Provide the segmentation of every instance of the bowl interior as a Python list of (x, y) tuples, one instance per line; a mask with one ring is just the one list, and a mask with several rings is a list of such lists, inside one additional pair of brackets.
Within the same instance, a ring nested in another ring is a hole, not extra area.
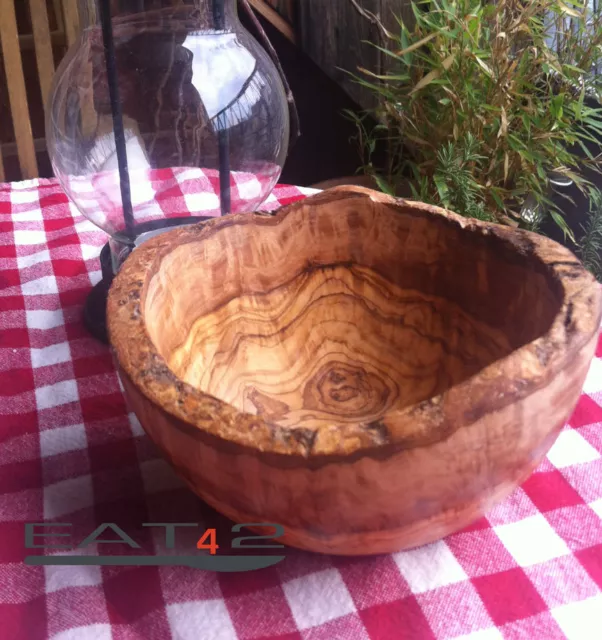
[(530, 255), (527, 239), (523, 254), (503, 238), (480, 227), (463, 230), (458, 222), (408, 205), (400, 209), (354, 198), (331, 205), (298, 207), (282, 217), (236, 216), (230, 224), (205, 229), (197, 239), (175, 247), (159, 261), (149, 277), (144, 304), (146, 328), (158, 351), (179, 379), (248, 413), (259, 414), (283, 426), (315, 428), (376, 421), (392, 410), (404, 408), (441, 393), (548, 331), (561, 305), (560, 287)]

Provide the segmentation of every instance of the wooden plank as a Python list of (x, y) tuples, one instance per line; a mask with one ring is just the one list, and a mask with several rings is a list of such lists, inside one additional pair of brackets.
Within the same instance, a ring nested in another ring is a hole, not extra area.
[[(373, 106), (376, 102), (372, 95), (353, 81), (348, 72), (357, 73), (358, 65), (376, 71), (380, 68), (380, 55), (378, 50), (364, 41), (379, 43), (381, 35), (378, 28), (359, 13), (352, 0), (298, 0), (299, 28), (302, 49), (359, 104), (365, 107)], [(363, 9), (376, 14), (380, 9), (380, 0), (358, 0)]]
[[(88, 58), (83, 67), (81, 81), (78, 89), (81, 112), (81, 117), (82, 135), (87, 138), (93, 136), (98, 124), (98, 115), (94, 106), (93, 65), (92, 61)], [(97, 13), (96, 0), (80, 0), (80, 25), (96, 24), (97, 20)], [(118, 8), (114, 6), (114, 0), (111, 0), (111, 11), (112, 15), (116, 15)]]
[(401, 17), (410, 28), (414, 23), (413, 12), (411, 7), (410, 0), (379, 0), (380, 5), (379, 10), (379, 15), (384, 25), (392, 31), (399, 34), (399, 25), (394, 16)]
[(294, 44), (296, 44), (297, 40), (295, 32), (290, 23), (286, 20), (269, 4), (264, 0), (249, 0), (250, 5), (276, 28), (290, 41)]
[[(33, 34), (19, 34), (19, 42), (21, 51), (26, 51), (35, 49), (35, 43)], [(53, 31), (49, 33), (52, 46), (66, 46), (66, 39), (65, 34), (61, 31)]]
[[(85, 10), (87, 11), (87, 24), (92, 24), (97, 22), (96, 5), (96, 0), (86, 0), (86, 6)], [(83, 19), (80, 14), (80, 19), (79, 23), (82, 28)]]
[(376, 106), (377, 98), (368, 90), (356, 84), (349, 74), (356, 74), (359, 66), (380, 74), (391, 68), (389, 57), (379, 51), (373, 45), (386, 46), (387, 41), (375, 18), (387, 29), (398, 32), (399, 28), (394, 15), (403, 17), (409, 26), (413, 25), (413, 14), (408, 0), (316, 0), (297, 0), (296, 8), (299, 21), (297, 31), (300, 35), (301, 48), (362, 107), (369, 108)]
[(49, 96), (55, 69), (54, 64), (52, 46), (50, 29), (46, 4), (46, 0), (29, 0), (30, 12), (31, 17), (39, 79), (43, 102), (45, 106)]
[(80, 24), (79, 23), (79, 15), (77, 5), (77, 0), (63, 0), (63, 21), (67, 38), (68, 45), (71, 46), (75, 43), (79, 35)]
[(63, 10), (62, 9), (61, 0), (52, 0), (54, 18), (55, 18), (57, 30), (61, 32), (65, 32), (64, 31)]
[(15, 11), (13, 0), (0, 0), (0, 36), (13, 124), (18, 150), (18, 156), (23, 179), (34, 178), (38, 176), (38, 167), (33, 142), (33, 138), (20, 49)]
[[(10, 143), (4, 143), (1, 148), (3, 157), (8, 158), (13, 157), (18, 155), (18, 148), (16, 143), (12, 142)], [(43, 152), (47, 150), (46, 139), (44, 138), (34, 138), (33, 142), (35, 151), (37, 153)]]
[(295, 20), (295, 0), (266, 0), (273, 8), (291, 24), (294, 24)]

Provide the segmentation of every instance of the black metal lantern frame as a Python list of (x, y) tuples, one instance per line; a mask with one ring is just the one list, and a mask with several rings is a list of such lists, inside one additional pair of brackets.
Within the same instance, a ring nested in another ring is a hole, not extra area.
[[(119, 178), (121, 199), (127, 248), (128, 252), (135, 248), (137, 236), (144, 232), (170, 227), (182, 223), (179, 219), (163, 220), (152, 223), (144, 228), (136, 228), (134, 220), (122, 109), (117, 78), (117, 70), (110, 0), (99, 0), (98, 4), (104, 51)], [(100, 258), (102, 278), (89, 295), (84, 308), (84, 322), (91, 334), (104, 343), (108, 343), (106, 323), (106, 306), (108, 292), (114, 276), (113, 263), (110, 246), (107, 242), (101, 251)], [(278, 70), (284, 85), (288, 102), (291, 126), (290, 145), (294, 143), (300, 135), (298, 114), (293, 96), (275, 51), (247, 0), (240, 0), (244, 10), (257, 31), (264, 46)], [(221, 215), (227, 215), (231, 210), (229, 134), (226, 126), (218, 126), (218, 166), (220, 190), (219, 194)], [(213, 3), (213, 10), (217, 29), (225, 29), (225, 15), (224, 0), (206, 0)], [(209, 217), (199, 216), (194, 218), (195, 222), (211, 219)], [(224, 118), (223, 114), (217, 117)]]

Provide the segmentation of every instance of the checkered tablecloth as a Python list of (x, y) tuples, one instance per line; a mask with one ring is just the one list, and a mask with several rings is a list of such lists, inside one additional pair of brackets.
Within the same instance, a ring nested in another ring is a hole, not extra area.
[[(219, 171), (188, 167), (171, 169), (130, 168), (130, 197), (136, 213), (136, 224), (147, 223), (160, 219), (188, 215), (218, 215), (220, 211), (219, 188)], [(63, 185), (69, 195), (77, 199), (79, 208), (88, 219), (108, 233), (123, 231), (124, 223), (122, 211), (119, 173), (115, 169), (90, 175), (66, 177)], [(260, 175), (237, 171), (230, 174), (231, 197), (230, 210), (235, 213), (246, 210), (254, 210), (275, 186), (279, 175), (279, 168), (271, 164), (264, 164)]]
[[(0, 186), (0, 638), (9, 640), (176, 639), (191, 640), (388, 640), (468, 637), (483, 640), (502, 638), (537, 640), (602, 638), (602, 344), (594, 361), (576, 412), (539, 470), (511, 497), (469, 528), (427, 547), (388, 556), (354, 559), (319, 556), (291, 550), (284, 561), (273, 568), (244, 574), (218, 574), (180, 567), (39, 567), (24, 565), (25, 550), (24, 523), (71, 523), (72, 540), (80, 541), (102, 522), (116, 523), (151, 553), (158, 532), (140, 525), (151, 522), (195, 522), (216, 527), (218, 538), (232, 526), (206, 507), (178, 481), (126, 408), (108, 349), (87, 335), (82, 323), (82, 306), (91, 286), (100, 278), (98, 254), (107, 237), (78, 214), (54, 181), (39, 181)], [(271, 208), (303, 197), (307, 191), (292, 187), (277, 187), (268, 204)], [(116, 545), (97, 543), (84, 552), (94, 553), (118, 553)], [(173, 213), (184, 213), (185, 200), (172, 195)]]

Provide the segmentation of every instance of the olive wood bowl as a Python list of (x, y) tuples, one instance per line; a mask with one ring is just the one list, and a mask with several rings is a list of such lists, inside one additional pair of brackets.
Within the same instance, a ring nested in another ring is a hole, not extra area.
[(361, 187), (337, 187), (284, 208), (275, 215), (241, 214), (169, 231), (146, 242), (131, 254), (112, 285), (108, 303), (108, 329), (124, 391), (143, 428), (194, 492), (220, 512), (238, 523), (277, 523), (286, 528), (282, 543), (312, 551), (349, 555), (391, 552), (428, 543), (469, 525), (526, 479), (546, 454), (577, 403), (596, 345), (601, 316), (601, 288), (570, 251), (542, 236), (464, 218), (432, 206), (392, 198)]

